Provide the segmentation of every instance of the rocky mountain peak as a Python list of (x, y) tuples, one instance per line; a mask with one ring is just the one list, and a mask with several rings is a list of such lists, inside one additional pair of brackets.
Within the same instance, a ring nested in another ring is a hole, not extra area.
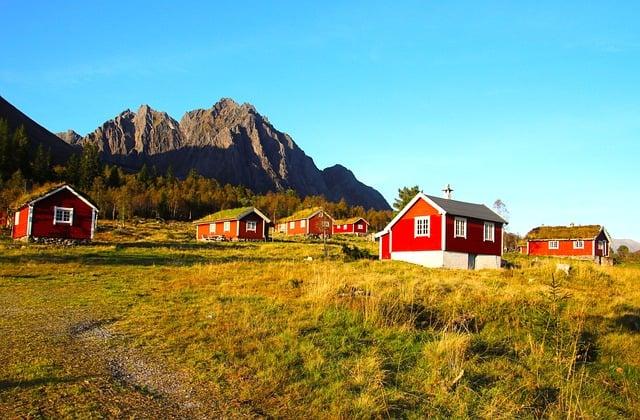
[(82, 136), (73, 130), (71, 129), (68, 130), (64, 132), (56, 133), (57, 136), (68, 144), (75, 146), (75, 145), (79, 145), (80, 141), (82, 140)]

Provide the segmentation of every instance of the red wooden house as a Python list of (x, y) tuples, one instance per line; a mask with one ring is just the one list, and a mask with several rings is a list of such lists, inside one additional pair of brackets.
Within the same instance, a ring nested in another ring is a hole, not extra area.
[(199, 240), (267, 240), (269, 236), (269, 228), (272, 222), (264, 214), (254, 207), (239, 208), (223, 210), (209, 215), (194, 222), (196, 226), (196, 238)]
[(463, 268), (465, 269), (500, 268), (503, 245), (503, 225), (507, 223), (503, 218), (484, 205), (470, 203), (418, 193), (396, 216), (383, 230), (375, 235), (379, 242), (379, 258), (383, 260), (399, 260), (431, 267)]
[(23, 198), (15, 208), (13, 218), (12, 235), (13, 239), (36, 240), (48, 238), (67, 239), (85, 241), (93, 239), (97, 223), (98, 209), (94, 203), (85, 195), (66, 184), (54, 186), (49, 186), (34, 192)]
[(277, 227), (278, 231), (287, 235), (297, 235), (332, 236), (333, 218), (320, 207), (312, 208), (301, 210), (288, 217), (279, 220)]
[(611, 244), (611, 238), (605, 228), (600, 225), (585, 225), (583, 226), (541, 226), (533, 229), (525, 236), (526, 246), (521, 247), (521, 252), (527, 255), (569, 257), (585, 259), (593, 259), (601, 263), (603, 258), (609, 257)]
[(367, 233), (369, 224), (364, 218), (358, 217), (354, 217), (348, 219), (334, 220), (332, 234), (352, 234), (363, 235)]

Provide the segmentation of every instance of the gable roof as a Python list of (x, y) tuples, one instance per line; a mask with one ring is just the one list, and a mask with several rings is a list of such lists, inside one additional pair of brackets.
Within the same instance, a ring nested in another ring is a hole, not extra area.
[(342, 219), (338, 219), (334, 220), (335, 225), (349, 224), (353, 224), (361, 220), (368, 225), (369, 224), (367, 220), (362, 217), (351, 217), (353, 218)]
[[(296, 212), (291, 215), (284, 218), (278, 220), (279, 223), (283, 223), (296, 220), (304, 219), (308, 219), (314, 216), (318, 213), (322, 212), (322, 207), (313, 207), (311, 208), (304, 209)], [(332, 220), (334, 219), (325, 211), (325, 214)]]
[(387, 224), (383, 230), (375, 234), (374, 237), (377, 238), (386, 234), (393, 225), (404, 216), (404, 215), (418, 200), (422, 199), (433, 207), (441, 214), (447, 214), (475, 218), (488, 221), (492, 221), (506, 224), (508, 222), (483, 204), (477, 204), (442, 198), (427, 195), (420, 192)]
[[(540, 226), (532, 229), (524, 238), (528, 240), (559, 240), (582, 239), (595, 239), (604, 229), (604, 227), (600, 225), (583, 225), (581, 226)], [(608, 234), (605, 229), (605, 235), (609, 238)]]
[(240, 207), (242, 208), (227, 209), (221, 210), (215, 213), (206, 216), (193, 222), (195, 224), (200, 224), (213, 222), (227, 220), (239, 220), (248, 215), (255, 212), (259, 216), (267, 223), (271, 223), (271, 220), (264, 215), (264, 214), (254, 207)]
[(75, 189), (67, 183), (58, 183), (56, 184), (45, 184), (40, 187), (35, 189), (30, 192), (23, 195), (16, 201), (12, 207), (15, 210), (19, 209), (27, 205), (32, 205), (41, 200), (66, 189), (88, 205), (97, 211), (100, 211), (94, 201), (87, 195)]

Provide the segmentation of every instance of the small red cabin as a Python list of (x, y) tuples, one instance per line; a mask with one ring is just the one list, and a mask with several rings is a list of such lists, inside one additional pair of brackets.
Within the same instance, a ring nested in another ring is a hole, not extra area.
[(269, 236), (269, 228), (272, 222), (264, 214), (254, 207), (245, 207), (241, 208), (222, 210), (207, 216), (194, 222), (196, 226), (196, 238), (203, 241), (210, 240), (267, 240)]
[(525, 236), (526, 246), (521, 247), (521, 252), (526, 255), (568, 257), (584, 259), (591, 259), (601, 262), (603, 258), (610, 257), (611, 238), (605, 228), (600, 225), (584, 225), (582, 226), (541, 226), (533, 229)]
[(467, 269), (500, 268), (503, 245), (503, 225), (507, 223), (503, 218), (484, 205), (470, 203), (418, 193), (383, 230), (375, 235), (379, 242), (379, 258), (383, 260), (399, 260), (431, 267), (462, 268)]
[(350, 234), (363, 235), (367, 233), (369, 224), (364, 218), (358, 217), (353, 217), (353, 218), (338, 220), (333, 221), (333, 234)]
[(321, 208), (316, 207), (298, 211), (292, 215), (279, 220), (277, 227), (278, 231), (287, 235), (298, 235), (331, 236), (333, 227), (333, 218)]
[(50, 186), (30, 194), (22, 199), (19, 205), (15, 207), (15, 212), (13, 218), (12, 235), (13, 239), (36, 240), (50, 238), (86, 241), (93, 239), (97, 223), (98, 209), (94, 203), (85, 195), (65, 183), (54, 187)]

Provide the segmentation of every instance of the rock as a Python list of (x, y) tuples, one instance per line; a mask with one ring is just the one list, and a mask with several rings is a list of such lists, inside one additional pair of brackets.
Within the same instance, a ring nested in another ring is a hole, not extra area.
[(569, 276), (571, 269), (572, 268), (570, 264), (561, 263), (557, 263), (556, 266), (556, 271), (560, 271), (565, 273), (565, 275)]

